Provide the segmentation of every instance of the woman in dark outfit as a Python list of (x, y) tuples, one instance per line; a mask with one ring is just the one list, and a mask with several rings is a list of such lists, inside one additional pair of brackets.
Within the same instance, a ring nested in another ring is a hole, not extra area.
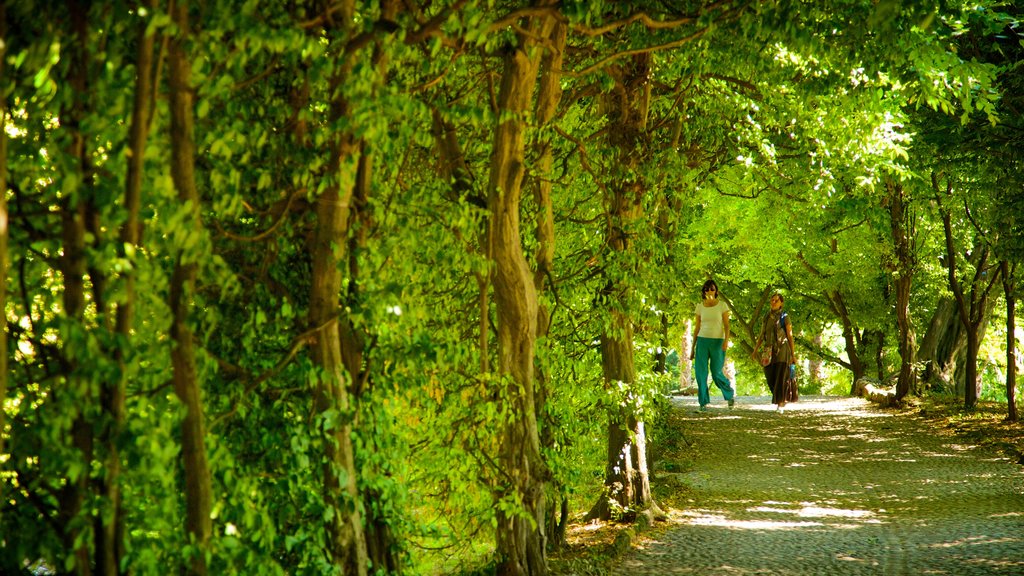
[(796, 359), (791, 321), (783, 309), (784, 300), (781, 294), (775, 293), (770, 300), (771, 309), (766, 316), (755, 346), (755, 357), (759, 354), (762, 346), (771, 346), (771, 362), (763, 367), (768, 387), (772, 394), (772, 403), (777, 405), (777, 412), (782, 413), (787, 402), (796, 401), (798, 397), (794, 382), (790, 378), (791, 366), (795, 365)]

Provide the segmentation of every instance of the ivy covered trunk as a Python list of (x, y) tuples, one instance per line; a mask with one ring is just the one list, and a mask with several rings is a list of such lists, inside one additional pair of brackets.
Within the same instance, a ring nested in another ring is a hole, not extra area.
[(488, 245), (494, 268), (494, 292), (497, 311), (498, 350), (498, 368), (502, 384), (501, 398), (507, 407), (508, 421), (501, 435), (499, 462), (505, 482), (498, 494), (496, 541), (499, 574), (503, 576), (537, 576), (547, 573), (545, 531), (547, 527), (544, 494), (548, 473), (541, 458), (537, 420), (536, 382), (534, 365), (538, 315), (537, 289), (522, 247), (520, 206), (525, 175), (525, 145), (528, 119), (544, 47), (556, 25), (555, 19), (546, 16), (528, 18), (514, 46), (506, 53), (497, 104), (498, 124), (495, 128), (488, 186)]
[(171, 173), (179, 202), (189, 211), (185, 225), (190, 233), (182, 235), (182, 245), (178, 246), (170, 287), (170, 294), (173, 384), (176, 395), (185, 408), (181, 434), (185, 487), (186, 531), (195, 549), (189, 552), (188, 574), (207, 574), (206, 549), (212, 534), (212, 483), (205, 443), (205, 426), (201, 390), (194, 349), (194, 338), (189, 317), (201, 254), (197, 239), (202, 235), (200, 200), (195, 179), (194, 100), (191, 82), (191, 56), (186, 49), (189, 38), (189, 4), (182, 2), (175, 5), (172, 18), (177, 28), (177, 35), (171, 40), (168, 54), (170, 87)]
[(620, 509), (643, 510), (653, 505), (647, 467), (645, 426), (637, 415), (639, 396), (635, 391), (636, 371), (634, 358), (632, 277), (635, 272), (636, 251), (630, 238), (643, 214), (642, 201), (647, 189), (640, 172), (647, 155), (647, 121), (650, 101), (652, 54), (644, 53), (623, 60), (623, 64), (611, 65), (608, 71), (615, 80), (615, 88), (603, 99), (610, 126), (608, 144), (615, 152), (618, 169), (610, 186), (605, 236), (608, 249), (607, 280), (600, 299), (608, 319), (600, 339), (603, 379), (617, 400), (610, 406), (605, 481), (606, 496), (590, 514), (606, 519), (612, 515), (609, 499), (614, 499)]
[(352, 412), (348, 392), (339, 319), (341, 312), (339, 300), (342, 289), (342, 276), (339, 266), (338, 246), (343, 245), (347, 226), (349, 192), (343, 200), (337, 184), (330, 184), (315, 202), (316, 228), (312, 254), (313, 267), (309, 320), (311, 325), (318, 328), (311, 345), (313, 362), (317, 369), (314, 381), (315, 408), (321, 430), (324, 454), (322, 499), (330, 512), (327, 516), (327, 551), (335, 565), (341, 568), (344, 574), (363, 575), (367, 574), (367, 553), (358, 504), (351, 424)]
[[(341, 306), (343, 287), (343, 265), (346, 261), (351, 210), (360, 159), (360, 144), (351, 134), (341, 133), (333, 137), (328, 182), (315, 202), (315, 231), (311, 248), (312, 276), (309, 315), (309, 324), (317, 329), (311, 343), (312, 357), (316, 370), (313, 380), (316, 413), (324, 450), (322, 489), (321, 496), (327, 509), (327, 552), (332, 561), (345, 575), (362, 576), (369, 570), (365, 535), (360, 510), (352, 432), (354, 412), (348, 387), (353, 378), (346, 368), (346, 357), (361, 352), (345, 345), (345, 336), (352, 336)], [(340, 72), (333, 82), (332, 126), (347, 116), (348, 105), (341, 93), (342, 76)]]

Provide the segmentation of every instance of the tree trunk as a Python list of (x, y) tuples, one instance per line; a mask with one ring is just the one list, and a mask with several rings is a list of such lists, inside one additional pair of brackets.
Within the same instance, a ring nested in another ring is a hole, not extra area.
[(958, 367), (962, 367), (966, 346), (966, 333), (959, 318), (955, 302), (950, 298), (942, 297), (935, 307), (933, 315), (918, 351), (917, 358), (923, 365), (924, 369), (921, 380), (931, 386), (938, 384), (950, 391), (956, 391), (955, 377)]
[[(809, 360), (808, 371), (809, 376), (815, 387), (820, 390), (821, 384), (824, 380), (824, 363), (818, 356), (814, 356)], [(812, 340), (816, 349), (822, 349), (824, 339), (821, 332), (817, 332)]]
[(1016, 404), (1016, 385), (1017, 367), (1015, 313), (1016, 306), (1015, 279), (1016, 264), (1012, 265), (1004, 259), (1000, 264), (1002, 271), (1004, 294), (1006, 301), (1006, 331), (1007, 335), (1006, 352), (1007, 373), (1006, 378), (1006, 394), (1008, 411), (1007, 416), (1008, 421), (1015, 422), (1019, 420)]
[(916, 345), (914, 328), (910, 311), (910, 300), (914, 275), (917, 264), (914, 242), (916, 235), (915, 217), (909, 210), (909, 201), (906, 191), (900, 183), (890, 181), (887, 186), (889, 193), (890, 225), (894, 248), (893, 260), (888, 268), (895, 273), (896, 314), (898, 333), (898, 349), (901, 360), (899, 375), (896, 388), (895, 400), (899, 402), (914, 390), (917, 378), (916, 369)]
[[(125, 553), (124, 544), (124, 521), (121, 500), (120, 477), (122, 466), (118, 442), (125, 421), (125, 381), (123, 376), (106, 384), (101, 401), (109, 423), (100, 435), (106, 452), (105, 473), (99, 484), (99, 492), (109, 508), (109, 514), (99, 514), (96, 532), (96, 551), (97, 575), (114, 576), (121, 573), (120, 566)], [(129, 156), (125, 187), (124, 206), (127, 214), (120, 233), (119, 256), (130, 260), (127, 248), (140, 246), (139, 216), (141, 201), (142, 179), (153, 89), (153, 61), (155, 34), (147, 34), (148, 21), (139, 22), (136, 68), (136, 80), (128, 146), (132, 152)], [(124, 278), (124, 297), (116, 312), (115, 331), (123, 343), (114, 350), (114, 358), (120, 368), (119, 374), (126, 374), (126, 346), (130, 346), (134, 317), (136, 277), (133, 271), (128, 271)], [(151, 0), (148, 7), (152, 10), (155, 3)]]
[[(173, 318), (171, 327), (173, 380), (175, 393), (186, 409), (182, 425), (182, 455), (185, 479), (186, 530), (193, 546), (198, 547), (190, 553), (188, 573), (202, 575), (207, 573), (205, 554), (212, 532), (212, 481), (205, 446), (205, 428), (201, 389), (195, 358), (193, 333), (188, 318), (196, 282), (198, 254), (195, 248), (181, 247), (176, 257), (170, 288), (170, 306)], [(171, 130), (171, 174), (179, 201), (190, 209), (190, 217), (181, 225), (190, 227), (190, 235), (201, 235), (202, 231), (199, 196), (195, 180), (194, 102), (191, 81), (191, 57), (186, 48), (190, 34), (187, 2), (178, 2), (171, 16), (177, 28), (177, 34), (170, 42), (168, 55), (169, 59)]]
[[(533, 147), (536, 160), (536, 174), (531, 183), (537, 211), (535, 234), (537, 245), (534, 257), (536, 265), (533, 280), (538, 297), (536, 336), (538, 346), (549, 346), (548, 339), (552, 318), (552, 312), (544, 295), (554, 268), (555, 244), (554, 212), (552, 203), (554, 151), (549, 130), (543, 130), (553, 119), (562, 94), (561, 73), (568, 27), (557, 21), (551, 33), (551, 46), (542, 56), (536, 108), (537, 138)], [(550, 390), (548, 370), (543, 362), (536, 362), (535, 376), (536, 384), (535, 406), (541, 446), (546, 450), (557, 450), (555, 431), (563, 424), (548, 416), (545, 406)], [(544, 533), (547, 537), (548, 550), (558, 549), (564, 544), (568, 518), (568, 501), (561, 486), (552, 485), (540, 495), (545, 500), (542, 506), (546, 513), (548, 499), (560, 501), (560, 515), (550, 514), (547, 528)]]
[[(9, 262), (8, 257), (8, 227), (7, 196), (8, 164), (7, 157), (8, 135), (6, 130), (0, 130), (0, 279), (0, 311), (4, 311), (0, 316), (0, 406), (6, 405), (8, 382), (7, 341), (7, 283)], [(6, 85), (4, 65), (5, 61), (7, 40), (6, 10), (5, 2), (0, 1), (0, 85)], [(6, 99), (0, 97), (0, 125), (7, 125)], [(0, 408), (0, 431), (6, 430), (6, 410)], [(0, 454), (5, 454), (4, 433), (0, 432)], [(4, 497), (5, 482), (0, 487), (0, 502)], [(0, 475), (4, 475), (4, 463), (0, 461)]]
[(978, 364), (977, 360), (980, 347), (981, 340), (976, 330), (969, 329), (967, 333), (967, 352), (964, 381), (964, 405), (965, 409), (970, 410), (976, 406), (980, 393), (980, 376), (978, 373)]
[[(79, 193), (65, 195), (61, 208), (63, 253), (59, 261), (64, 288), (62, 300), (66, 320), (84, 330), (86, 301), (86, 198), (91, 172), (85, 136), (82, 132), (88, 88), (88, 5), (71, 0), (69, 7), (73, 38), (62, 55), (70, 62), (67, 79), (74, 95), (61, 111), (61, 126), (67, 130), (69, 144), (65, 152), (74, 162), (75, 168), (68, 180), (77, 183)], [(86, 414), (95, 401), (89, 384), (79, 372), (80, 362), (67, 348), (72, 344), (64, 341), (62, 373), (66, 387), (58, 392), (72, 412), (69, 443), (73, 448), (73, 458), (79, 459), (80, 472), (76, 478), (66, 478), (57, 496), (58, 519), (65, 552), (74, 556), (73, 572), (80, 576), (92, 574), (92, 561), (89, 548), (89, 524), (82, 516), (89, 489), (89, 481), (93, 459), (94, 440), (91, 422), (86, 419)]]
[(488, 186), (489, 232), (489, 250), (494, 266), (494, 289), (498, 326), (498, 364), (505, 386), (500, 396), (509, 406), (510, 420), (502, 432), (499, 461), (507, 482), (499, 499), (519, 502), (520, 513), (501, 505), (496, 512), (496, 550), (498, 557), (497, 573), (502, 576), (546, 575), (545, 530), (547, 526), (543, 493), (548, 474), (540, 455), (534, 368), (538, 313), (537, 289), (522, 248), (520, 205), (525, 174), (525, 136), (542, 54), (557, 24), (553, 17), (535, 16), (526, 21), (514, 47), (510, 47), (505, 57), (497, 108), (498, 124), (495, 128)]
[(950, 197), (953, 186), (952, 182), (947, 182), (945, 193), (940, 190), (937, 174), (932, 173), (932, 183), (944, 228), (946, 247), (945, 257), (949, 287), (954, 296), (960, 320), (966, 332), (967, 338), (967, 354), (964, 379), (964, 406), (966, 410), (973, 410), (976, 406), (980, 391), (980, 381), (977, 369), (977, 357), (988, 316), (988, 300), (991, 289), (1000, 278), (1001, 272), (999, 268), (992, 270), (988, 264), (988, 258), (991, 251), (986, 239), (979, 236), (975, 238), (975, 243), (971, 253), (977, 255), (978, 259), (969, 285), (970, 291), (966, 294), (963, 286), (958, 277), (957, 263), (958, 259), (953, 235), (950, 211), (943, 204), (943, 197)]
[(692, 319), (687, 319), (683, 324), (683, 333), (681, 337), (680, 360), (680, 379), (679, 386), (680, 390), (685, 390), (693, 385), (693, 362), (688, 360), (689, 356), (689, 351), (693, 349), (694, 342), (692, 333), (693, 329)]
[(858, 346), (856, 329), (850, 316), (841, 292), (835, 291), (826, 295), (833, 310), (841, 321), (843, 337), (852, 375), (850, 394), (853, 395), (857, 381), (865, 375), (866, 369), (861, 357)]
[[(609, 144), (616, 152), (620, 172), (607, 192), (610, 196), (605, 235), (608, 249), (623, 255), (634, 250), (629, 240), (630, 229), (642, 217), (642, 199), (647, 188), (637, 175), (639, 166), (644, 162), (650, 95), (650, 75), (653, 62), (651, 54), (643, 53), (624, 60), (624, 64), (611, 66), (609, 71), (616, 81), (615, 87), (605, 98), (606, 112), (609, 118)], [(656, 506), (652, 498), (647, 464), (645, 428), (630, 401), (611, 407), (609, 417), (605, 488), (607, 493), (590, 513), (607, 520), (613, 513), (608, 501), (613, 498), (619, 508), (635, 513)], [(610, 275), (600, 299), (609, 320), (600, 338), (603, 376), (606, 387), (623, 387), (623, 394), (630, 395), (636, 379), (633, 332), (630, 305), (632, 288), (626, 279), (629, 272), (619, 271)], [(629, 258), (608, 258), (620, 262)]]

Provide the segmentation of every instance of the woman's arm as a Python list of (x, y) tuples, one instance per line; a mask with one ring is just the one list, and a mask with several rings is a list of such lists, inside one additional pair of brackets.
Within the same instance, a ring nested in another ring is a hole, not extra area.
[(792, 363), (795, 363), (796, 359), (795, 348), (795, 343), (792, 332), (792, 324), (790, 320), (788, 313), (785, 321), (786, 327), (787, 339), (789, 343), (791, 350)]

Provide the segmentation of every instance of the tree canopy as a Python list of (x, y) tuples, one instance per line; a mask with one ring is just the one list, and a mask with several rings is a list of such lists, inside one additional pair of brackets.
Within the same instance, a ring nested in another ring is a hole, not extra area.
[(981, 398), (1002, 398), (1016, 420), (1016, 269), (1024, 253), (1021, 118), (1023, 31), (1013, 2), (898, 2), (891, 0), (646, 2), (537, 0), (169, 2), (62, 3), (0, 2), (0, 299), (5, 337), (0, 352), (0, 571), (75, 574), (399, 574), (483, 572), (540, 576), (572, 513), (621, 518), (660, 512), (646, 471), (666, 393), (677, 385), (665, 359), (688, 357), (683, 344), (703, 280), (715, 278), (734, 316), (731, 358), (740, 372), (757, 373), (748, 355), (772, 290), (785, 291), (803, 355), (830, 366), (831, 376), (805, 384), (828, 393), (847, 393), (865, 376), (896, 385), (896, 396), (958, 393), (969, 410)]

